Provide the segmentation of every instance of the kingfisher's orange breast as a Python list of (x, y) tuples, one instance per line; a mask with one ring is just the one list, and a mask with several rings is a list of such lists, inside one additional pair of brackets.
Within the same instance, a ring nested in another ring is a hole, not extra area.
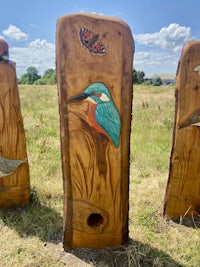
[(98, 132), (103, 134), (110, 140), (111, 140), (109, 136), (105, 130), (97, 123), (95, 116), (96, 104), (92, 103), (90, 103), (89, 108), (89, 120), (90, 122), (92, 127)]

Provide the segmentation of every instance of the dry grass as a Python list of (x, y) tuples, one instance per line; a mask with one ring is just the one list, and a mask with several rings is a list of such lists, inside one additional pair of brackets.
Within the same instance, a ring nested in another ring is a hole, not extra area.
[(144, 267), (149, 266), (162, 267), (176, 267), (180, 266), (193, 267), (200, 266), (200, 256), (199, 252), (200, 238), (199, 221), (187, 220), (187, 227), (183, 218), (175, 222), (162, 217), (163, 202), (168, 173), (168, 168), (171, 145), (174, 108), (174, 96), (173, 87), (167, 87), (135, 86), (134, 91), (133, 121), (132, 125), (131, 148), (130, 202), (129, 229), (130, 240), (128, 245), (115, 248), (109, 248), (104, 250), (80, 249), (65, 253), (62, 248), (63, 196), (60, 156), (59, 125), (57, 98), (57, 91), (55, 86), (20, 86), (21, 107), (24, 118), (24, 123), (26, 131), (32, 190), (31, 203), (30, 207), (17, 207), (6, 209), (0, 211), (0, 240), (1, 244), (0, 255), (0, 267), (53, 267), (70, 266), (127, 267)]

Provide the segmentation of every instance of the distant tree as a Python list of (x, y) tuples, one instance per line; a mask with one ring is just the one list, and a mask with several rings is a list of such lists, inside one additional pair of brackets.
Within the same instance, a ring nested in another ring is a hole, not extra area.
[(32, 84), (37, 80), (41, 78), (41, 77), (42, 76), (38, 75), (38, 72), (36, 68), (34, 67), (30, 67), (27, 69), (27, 73), (23, 74), (22, 75), (19, 81), (19, 83), (24, 84)]
[(29, 67), (26, 73), (21, 75), (20, 79), (18, 81), (19, 84), (31, 84), (44, 85), (48, 84), (51, 85), (56, 84), (57, 80), (56, 75), (56, 70), (54, 69), (47, 69), (44, 73), (42, 77), (39, 75), (37, 69), (34, 67)]
[(144, 71), (138, 71), (135, 69), (133, 69), (132, 76), (133, 84), (140, 84), (144, 82), (144, 78), (145, 74)]
[(133, 69), (132, 74), (132, 78), (133, 84), (138, 84), (138, 80), (137, 73), (136, 69)]
[(26, 72), (24, 75), (23, 73), (18, 81), (19, 84), (28, 84), (29, 78), (28, 80), (28, 75)]
[(42, 78), (38, 79), (33, 83), (36, 85), (46, 85), (46, 79)]
[(43, 78), (47, 80), (47, 83), (45, 84), (56, 84), (57, 80), (56, 74), (56, 70), (54, 69), (49, 69), (45, 71), (43, 77)]
[(36, 68), (34, 67), (30, 67), (27, 69), (27, 73), (29, 78), (29, 84), (33, 84), (36, 80), (40, 79), (41, 77), (42, 76), (38, 75), (38, 72)]
[(140, 84), (144, 82), (144, 78), (145, 74), (143, 71), (137, 71), (137, 75), (138, 83)]
[(162, 81), (161, 77), (157, 76), (154, 81), (153, 84), (154, 86), (158, 86), (162, 85)]
[(47, 69), (44, 73), (43, 78), (48, 79), (52, 77), (54, 75), (55, 71), (55, 70), (51, 68), (52, 69)]
[(56, 76), (56, 70), (52, 69), (48, 69), (44, 72), (44, 76), (43, 74), (42, 78), (39, 79), (34, 82), (34, 84), (43, 85), (47, 84), (51, 85), (56, 84), (57, 81)]

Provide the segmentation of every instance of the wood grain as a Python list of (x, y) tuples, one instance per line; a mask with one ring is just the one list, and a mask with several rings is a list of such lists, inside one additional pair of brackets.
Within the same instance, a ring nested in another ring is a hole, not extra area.
[(190, 41), (184, 46), (180, 60), (176, 78), (176, 92), (175, 90), (176, 100), (175, 123), (174, 128), (173, 141), (170, 162), (169, 178), (166, 192), (164, 214), (171, 217), (185, 216), (186, 217), (199, 216), (200, 212), (199, 207), (200, 209), (200, 127), (191, 125), (186, 127), (182, 127), (189, 119), (192, 115), (200, 109), (200, 75), (195, 69), (200, 63), (200, 42), (196, 41)]
[[(23, 124), (23, 119), (21, 115), (20, 106), (19, 94), (17, 84), (16, 71), (14, 63), (5, 61), (1, 61), (0, 64), (0, 132), (0, 157), (11, 159), (27, 159), (26, 141)], [(29, 204), (30, 187), (29, 170), (28, 162), (24, 162), (12, 175), (5, 177), (0, 178), (1, 182), (0, 191), (0, 207), (12, 206), (18, 204)]]
[[(87, 247), (100, 248), (119, 245), (128, 241), (128, 206), (129, 164), (129, 150), (131, 115), (132, 101), (132, 79), (133, 41), (129, 27), (123, 22), (117, 19), (112, 19), (103, 16), (76, 14), (60, 18), (57, 23), (57, 30), (56, 53), (61, 132), (62, 160), (65, 198), (64, 231), (64, 249), (70, 249), (81, 247)], [(103, 82), (109, 90), (113, 101), (120, 115), (121, 126), (119, 147), (115, 146), (105, 135), (94, 130), (88, 117), (89, 109), (89, 102), (82, 101), (67, 103), (68, 99), (83, 92), (88, 86), (96, 82)], [(106, 54), (102, 55), (94, 55), (80, 43), (79, 33), (81, 28), (86, 28), (98, 35), (105, 48)]]

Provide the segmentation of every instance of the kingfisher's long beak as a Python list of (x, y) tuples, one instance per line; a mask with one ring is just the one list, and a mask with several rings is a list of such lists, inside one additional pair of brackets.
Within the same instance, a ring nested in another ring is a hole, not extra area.
[(81, 93), (81, 94), (75, 96), (67, 100), (67, 103), (72, 102), (78, 101), (86, 99), (89, 95), (85, 93)]

